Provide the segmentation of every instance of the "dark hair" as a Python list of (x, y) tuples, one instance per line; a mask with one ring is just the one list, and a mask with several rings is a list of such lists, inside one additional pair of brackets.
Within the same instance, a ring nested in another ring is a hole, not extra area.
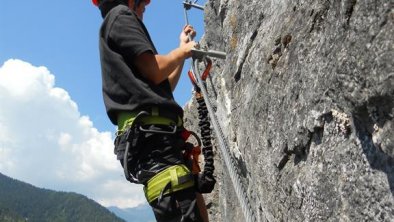
[(101, 12), (102, 17), (104, 18), (109, 11), (114, 7), (120, 4), (122, 4), (128, 6), (128, 0), (100, 0), (99, 3), (99, 8)]

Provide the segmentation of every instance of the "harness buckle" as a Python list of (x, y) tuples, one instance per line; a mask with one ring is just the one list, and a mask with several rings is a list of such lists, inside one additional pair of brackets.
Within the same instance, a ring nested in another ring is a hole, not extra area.
[(142, 125), (139, 126), (139, 129), (141, 132), (148, 133), (165, 134), (170, 134), (172, 135), (176, 133), (177, 131), (177, 127), (175, 124), (171, 127), (173, 127), (173, 130), (172, 131), (168, 130), (167, 132), (167, 130), (163, 130), (149, 129), (148, 128), (144, 129)]

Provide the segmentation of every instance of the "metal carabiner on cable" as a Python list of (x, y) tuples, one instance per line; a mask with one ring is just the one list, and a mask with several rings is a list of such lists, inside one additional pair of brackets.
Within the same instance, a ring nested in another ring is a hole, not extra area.
[(210, 73), (210, 71), (212, 67), (212, 60), (210, 58), (206, 57), (205, 59), (206, 65), (206, 67), (201, 77), (202, 80), (205, 81), (209, 75)]
[[(212, 67), (212, 60), (210, 58), (206, 57), (205, 56), (205, 61), (206, 67), (202, 75), (201, 74), (201, 78), (204, 82), (206, 80), (210, 73), (210, 71)], [(191, 68), (188, 72), (188, 75), (193, 85), (196, 90), (196, 91), (200, 92), (200, 89), (198, 85), (197, 81), (195, 77), (195, 75), (192, 70)]]

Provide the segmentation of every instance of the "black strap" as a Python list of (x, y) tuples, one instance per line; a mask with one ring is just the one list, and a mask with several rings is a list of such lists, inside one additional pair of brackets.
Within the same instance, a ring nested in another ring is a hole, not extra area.
[(157, 200), (158, 202), (158, 204), (160, 204), (160, 200), (161, 201), (166, 190), (170, 188), (171, 186), (171, 182), (168, 182), (164, 188), (162, 190)]
[(131, 174), (128, 168), (128, 164), (130, 149), (131, 148), (136, 151), (139, 137), (138, 122), (139, 119), (144, 116), (148, 115), (148, 113), (143, 111), (138, 114), (137, 115), (133, 123), (130, 128), (126, 131), (126, 142), (127, 140), (125, 152), (123, 158), (123, 164), (124, 172), (126, 179), (132, 183), (139, 183), (139, 181), (135, 176)]
[[(181, 222), (183, 222), (190, 217), (193, 211), (195, 211), (196, 199), (194, 199), (190, 204), (190, 205), (186, 213), (182, 215)], [(181, 206), (181, 203), (180, 204)]]
[(184, 176), (178, 177), (178, 183), (181, 184), (186, 183), (192, 180), (194, 180), (193, 175), (191, 174), (189, 174)]

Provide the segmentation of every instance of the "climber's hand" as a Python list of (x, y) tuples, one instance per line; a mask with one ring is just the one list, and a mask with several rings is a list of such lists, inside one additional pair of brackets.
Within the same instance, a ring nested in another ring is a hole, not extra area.
[(189, 34), (192, 40), (196, 35), (196, 32), (192, 26), (190, 25), (185, 25), (185, 26), (182, 31), (179, 38), (180, 38), (180, 46), (181, 46), (188, 43), (190, 41), (189, 36)]
[(185, 43), (181, 44), (179, 48), (180, 48), (185, 56), (185, 59), (190, 58), (192, 55), (192, 51), (195, 47), (198, 44), (194, 41), (192, 41)]

